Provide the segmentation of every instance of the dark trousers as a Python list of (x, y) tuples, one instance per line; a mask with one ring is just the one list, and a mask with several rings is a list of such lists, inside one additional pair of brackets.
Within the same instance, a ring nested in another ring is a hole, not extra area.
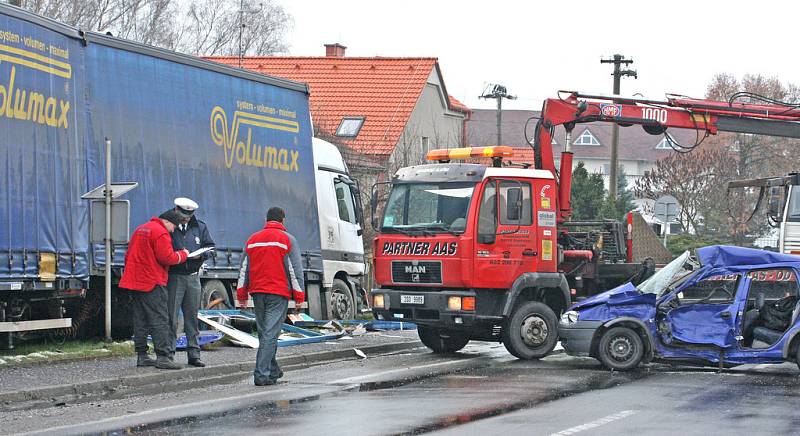
[(168, 307), (171, 308), (169, 321), (172, 338), (170, 352), (170, 357), (174, 357), (176, 349), (176, 343), (178, 324), (178, 314), (179, 309), (183, 314), (184, 331), (187, 339), (187, 359), (200, 359), (200, 349), (198, 343), (198, 310), (200, 306), (201, 294), (201, 287), (199, 274), (188, 275), (170, 274), (167, 287), (168, 295)]
[(259, 338), (259, 347), (257, 353), (254, 374), (254, 382), (259, 383), (266, 382), (270, 379), (277, 379), (281, 372), (276, 359), (277, 341), (288, 312), (288, 299), (279, 295), (260, 293), (251, 293), (254, 304), (254, 308)]
[(170, 342), (174, 343), (174, 339), (170, 340), (170, 330), (168, 316), (168, 300), (167, 291), (164, 286), (157, 286), (150, 292), (131, 291), (133, 305), (134, 345), (137, 353), (146, 353), (148, 348), (147, 340), (148, 334), (152, 337), (156, 355), (167, 357), (170, 349)]

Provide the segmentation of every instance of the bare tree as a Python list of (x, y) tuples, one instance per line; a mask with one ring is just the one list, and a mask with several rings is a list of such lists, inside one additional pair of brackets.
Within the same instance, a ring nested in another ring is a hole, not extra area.
[(218, 55), (233, 56), (240, 54), (244, 56), (257, 55), (261, 56), (285, 52), (288, 48), (284, 40), (293, 20), (283, 9), (272, 0), (195, 0), (182, 9), (181, 15), (184, 19), (184, 26), (177, 40), (177, 51), (208, 56)]
[(100, 32), (109, 32), (118, 37), (199, 56), (224, 55), (268, 55), (287, 51), (285, 38), (292, 22), (291, 17), (273, 0), (21, 0), (21, 7), (84, 30)]
[(675, 153), (657, 162), (655, 168), (649, 172), (636, 182), (634, 189), (635, 197), (655, 199), (662, 195), (670, 195), (676, 198), (680, 205), (678, 220), (684, 232), (693, 231), (700, 234), (709, 229), (706, 224), (713, 219), (715, 223), (724, 212), (720, 205), (726, 204), (726, 183), (735, 177), (736, 167), (735, 157), (726, 150), (697, 150), (687, 154)]
[[(800, 162), (800, 158), (795, 151), (800, 144), (798, 140), (759, 135), (724, 133), (708, 140), (710, 145), (730, 150), (736, 155), (739, 175), (744, 178), (778, 175), (795, 170)], [(785, 85), (777, 78), (758, 75), (745, 75), (740, 82), (732, 75), (721, 74), (714, 77), (706, 92), (707, 99), (727, 100), (737, 93), (741, 96), (735, 102), (754, 103), (765, 103), (762, 98), (789, 103), (797, 103), (800, 99), (800, 91), (797, 86), (790, 84)]]

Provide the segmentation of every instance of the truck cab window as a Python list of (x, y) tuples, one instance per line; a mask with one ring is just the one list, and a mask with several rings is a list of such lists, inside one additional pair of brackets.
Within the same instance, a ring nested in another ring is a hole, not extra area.
[(386, 206), (382, 227), (384, 230), (393, 229), (400, 231), (420, 231), (437, 233), (444, 232), (463, 232), (466, 227), (466, 219), (473, 191), (472, 184), (456, 182), (445, 182), (441, 183), (429, 183), (399, 184), (394, 186)]
[(350, 186), (337, 178), (334, 184), (339, 217), (343, 221), (353, 223), (357, 223), (354, 200), (351, 191)]
[(532, 213), (531, 188), (529, 183), (521, 183), (513, 181), (502, 181), (500, 184), (500, 224), (507, 225), (517, 225), (524, 226), (532, 224)]
[[(797, 186), (793, 186), (790, 192), (789, 198), (789, 202), (786, 213), (786, 221), (795, 222), (800, 222), (800, 190)], [(778, 210), (779, 215), (782, 211)]]
[(478, 223), (478, 233), (479, 237), (485, 235), (495, 235), (497, 228), (497, 214), (496, 183), (493, 182), (486, 185), (481, 202)]

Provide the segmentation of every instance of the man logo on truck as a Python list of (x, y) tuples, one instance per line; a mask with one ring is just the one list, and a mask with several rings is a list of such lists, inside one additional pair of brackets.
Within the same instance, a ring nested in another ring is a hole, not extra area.
[[(226, 168), (231, 168), (235, 159), (238, 164), (257, 167), (277, 169), (282, 171), (293, 172), (299, 171), (298, 159), (299, 151), (265, 145), (252, 144), (252, 127), (258, 127), (295, 133), (299, 132), (299, 122), (241, 111), (235, 111), (233, 122), (229, 129), (226, 112), (217, 105), (212, 111), (210, 119), (211, 137), (215, 144), (224, 148)], [(239, 141), (239, 130), (242, 125), (247, 125), (246, 141)]]

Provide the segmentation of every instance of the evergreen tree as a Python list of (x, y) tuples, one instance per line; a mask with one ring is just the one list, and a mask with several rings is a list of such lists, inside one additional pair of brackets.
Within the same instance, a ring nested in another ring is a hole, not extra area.
[(625, 215), (636, 208), (633, 202), (634, 198), (633, 193), (627, 188), (627, 177), (623, 168), (619, 168), (617, 182), (617, 187), (618, 199), (612, 199), (607, 194), (599, 215), (603, 218), (625, 221)]
[(585, 220), (595, 220), (599, 218), (601, 209), (604, 202), (604, 182), (601, 174), (597, 173), (589, 174), (585, 167), (583, 162), (579, 162), (573, 172), (573, 177), (571, 191), (571, 201), (573, 213), (572, 220), (576, 221)]

